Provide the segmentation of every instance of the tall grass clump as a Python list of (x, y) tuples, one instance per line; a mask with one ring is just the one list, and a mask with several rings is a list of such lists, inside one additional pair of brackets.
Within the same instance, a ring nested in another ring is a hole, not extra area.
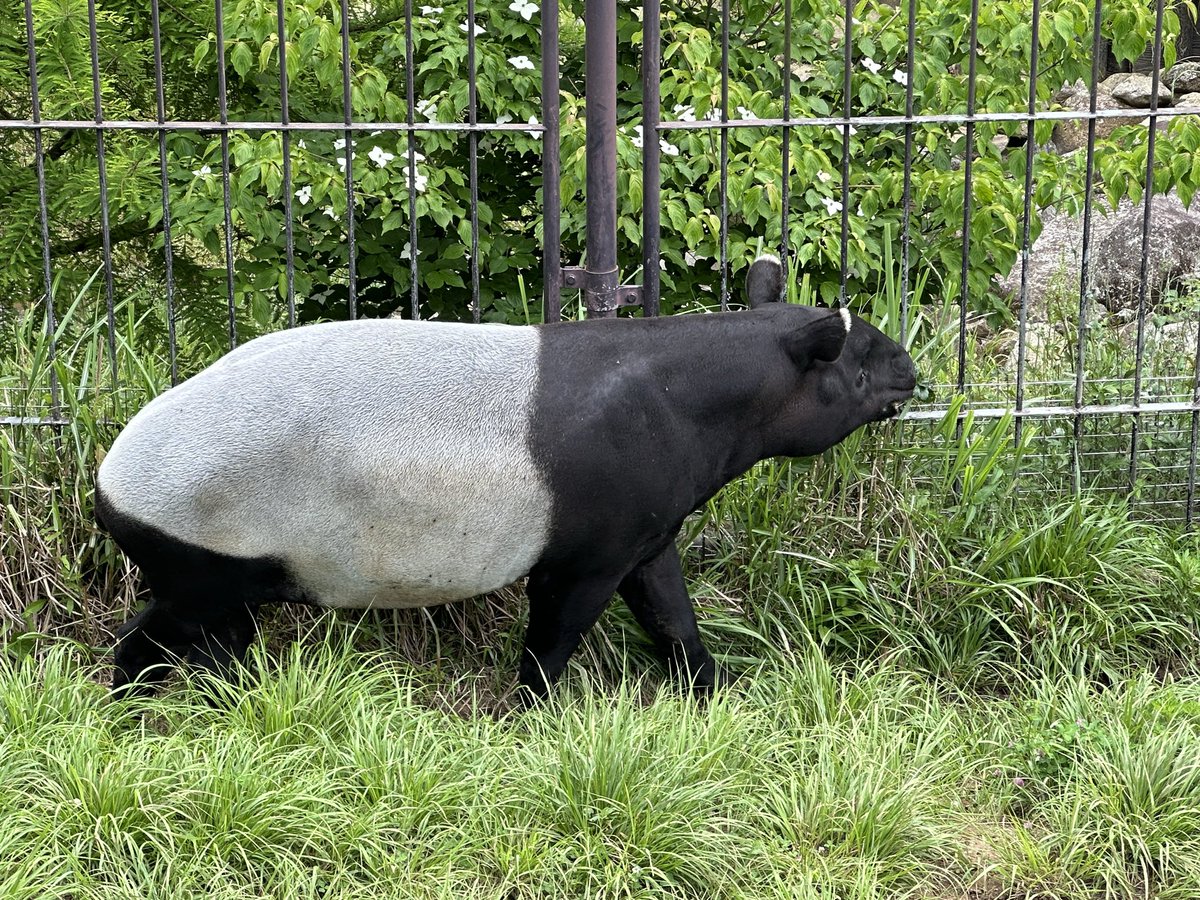
[(1012, 444), (1011, 419), (975, 426), (969, 416), (957, 437), (952, 411), (924, 444), (875, 453), (878, 443), (897, 441), (899, 434), (860, 433), (814, 461), (769, 461), (725, 489), (690, 526), (692, 572), (710, 616), (708, 626), (726, 638), (733, 656), (755, 661), (810, 637), (834, 659), (896, 657), (913, 667), (955, 680), (1003, 683), (1014, 671), (1079, 672), (1110, 680), (1139, 667), (1189, 666), (1200, 626), (1198, 559), (1191, 538), (1134, 518), (1123, 500), (1087, 494), (1034, 501), (1013, 490), (1022, 450)]
[(127, 301), (116, 308), (114, 339), (115, 359), (109, 354), (106, 319), (89, 282), (59, 315), (53, 335), (46, 333), (41, 310), (30, 309), (14, 318), (0, 342), (6, 351), (0, 370), (0, 405), (4, 413), (26, 423), (0, 427), (0, 636), (10, 650), (28, 647), (40, 635), (67, 636), (91, 644), (106, 641), (116, 619), (131, 607), (136, 591), (135, 579), (111, 541), (97, 530), (92, 509), (93, 474), (118, 428), (150, 398), (170, 384), (170, 369), (143, 342), (147, 319), (155, 314)]
[[(636, 686), (602, 694), (582, 683), (533, 712), (492, 717), (470, 703), (462, 715), (444, 707), (427, 680), (390, 657), (354, 651), (347, 642), (323, 641), (273, 667), (260, 652), (258, 671), (236, 694), (199, 678), (156, 700), (110, 704), (65, 646), (0, 667), (4, 793), (0, 797), (0, 844), (19, 865), (6, 871), (8, 896), (294, 896), (298, 885), (327, 897), (738, 897), (797, 896), (780, 890), (811, 861), (832, 885), (865, 883), (892, 896), (915, 895), (929, 882), (956, 833), (942, 806), (963, 773), (943, 708), (926, 686), (824, 672), (845, 695), (822, 723), (792, 718), (784, 699), (807, 691), (811, 669), (702, 706), (666, 692), (645, 706)], [(899, 801), (911, 789), (926, 792), (924, 803)]]

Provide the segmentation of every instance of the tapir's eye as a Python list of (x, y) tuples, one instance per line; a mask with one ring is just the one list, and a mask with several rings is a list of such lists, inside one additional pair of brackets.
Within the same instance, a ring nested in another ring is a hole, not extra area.
[(865, 370), (861, 369), (857, 377), (857, 384), (861, 386), (866, 380), (866, 375)]

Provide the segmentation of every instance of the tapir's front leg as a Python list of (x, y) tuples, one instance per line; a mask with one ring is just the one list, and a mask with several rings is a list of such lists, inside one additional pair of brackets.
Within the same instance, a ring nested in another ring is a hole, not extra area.
[(661, 553), (635, 568), (621, 581), (618, 590), (642, 627), (655, 642), (668, 667), (698, 693), (708, 693), (718, 681), (715, 661), (701, 641), (693, 607), (687, 592), (677, 548), (672, 540)]
[(525, 646), (519, 670), (519, 682), (525, 691), (525, 700), (541, 699), (562, 674), (570, 657), (611, 600), (619, 581), (619, 576), (585, 576), (536, 567), (530, 574), (526, 587), (529, 603), (529, 618)]

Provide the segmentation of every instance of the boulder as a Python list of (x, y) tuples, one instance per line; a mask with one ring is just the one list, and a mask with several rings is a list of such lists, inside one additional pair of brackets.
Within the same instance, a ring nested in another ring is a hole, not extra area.
[[(1082, 263), (1083, 216), (1069, 216), (1048, 208), (1041, 213), (1043, 230), (1030, 249), (1027, 271), (1029, 297), (1027, 315), (1030, 322), (1076, 318)], [(1089, 244), (1089, 286), (1098, 302), (1115, 314), (1136, 307), (1141, 267), (1141, 244), (1143, 204), (1125, 200), (1115, 212), (1100, 198), (1094, 203)], [(1152, 306), (1157, 303), (1165, 287), (1186, 288), (1200, 277), (1200, 201), (1188, 211), (1175, 193), (1153, 197), (1151, 208), (1147, 302)], [(1019, 257), (1008, 275), (996, 282), (998, 289), (1016, 311), (1020, 300), (1021, 262)]]
[[(1188, 290), (1200, 277), (1200, 203), (1187, 210), (1177, 194), (1157, 195), (1152, 199), (1149, 231), (1147, 273), (1147, 303), (1153, 307), (1167, 288)], [(1112, 311), (1137, 307), (1142, 266), (1143, 220), (1143, 203), (1122, 203), (1105, 235), (1093, 243), (1091, 286), (1097, 299)]]
[[(1051, 140), (1057, 152), (1063, 156), (1087, 146), (1088, 120), (1064, 120), (1055, 123)], [(1053, 98), (1056, 105), (1067, 110), (1086, 113), (1090, 110), (1090, 87), (1081, 80), (1071, 85), (1065, 85)], [(1100, 140), (1110, 135), (1114, 129), (1131, 120), (1117, 117), (1102, 117), (1096, 119), (1096, 139)], [(1122, 106), (1102, 84), (1097, 86), (1097, 109), (1102, 110)]]
[[(1030, 322), (1045, 321), (1049, 318), (1073, 318), (1077, 316), (1082, 260), (1083, 218), (1060, 213), (1051, 208), (1041, 211), (1042, 231), (1030, 249), (1027, 270), (1029, 301), (1027, 315)], [(1089, 245), (1091, 265), (1094, 265), (1096, 242), (1106, 235), (1112, 226), (1112, 211), (1098, 198), (1093, 207)], [(1020, 300), (1021, 276), (1021, 261), (1019, 256), (1012, 270), (996, 284), (998, 289), (1009, 301), (1013, 309), (1017, 310)]]
[(1184, 94), (1200, 92), (1200, 60), (1187, 60), (1178, 63), (1166, 71), (1163, 76), (1162, 83), (1177, 96)]
[(1200, 110), (1200, 92), (1193, 92), (1177, 96), (1175, 107), (1191, 107)]
[[(1132, 73), (1118, 73), (1101, 82), (1099, 88), (1103, 89), (1121, 104), (1136, 108), (1150, 108), (1153, 95), (1153, 85), (1151, 76)], [(1162, 106), (1171, 104), (1172, 90), (1160, 80), (1158, 88), (1158, 105)]]

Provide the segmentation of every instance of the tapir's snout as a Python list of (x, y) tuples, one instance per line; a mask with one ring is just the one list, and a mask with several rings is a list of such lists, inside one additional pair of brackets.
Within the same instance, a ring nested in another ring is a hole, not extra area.
[(932, 397), (932, 391), (920, 381), (914, 362), (908, 353), (901, 351), (891, 361), (891, 391), (893, 395), (884, 406), (884, 418), (892, 418), (899, 415), (905, 403), (912, 399), (924, 400)]

